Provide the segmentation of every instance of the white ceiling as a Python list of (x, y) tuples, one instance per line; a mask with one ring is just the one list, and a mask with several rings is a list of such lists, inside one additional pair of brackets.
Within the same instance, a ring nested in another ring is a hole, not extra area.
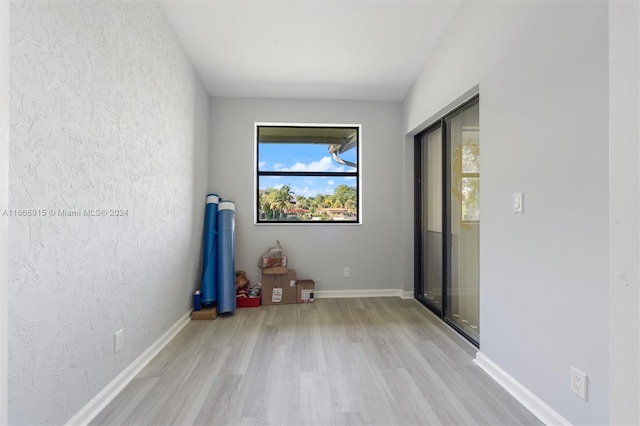
[(232, 97), (399, 101), (403, 99), (462, 0), (165, 0), (161, 0), (162, 6), (211, 97)]

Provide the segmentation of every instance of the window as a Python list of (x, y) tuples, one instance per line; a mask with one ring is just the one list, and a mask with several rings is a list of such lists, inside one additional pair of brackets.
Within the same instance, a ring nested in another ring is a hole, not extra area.
[(459, 201), (461, 206), (460, 210), (462, 222), (475, 222), (479, 221), (480, 184), (479, 163), (479, 130), (478, 126), (462, 126), (461, 131), (461, 140), (453, 154), (453, 161), (452, 168), (454, 181), (452, 187), (452, 192)]
[(256, 124), (256, 223), (360, 223), (359, 169), (360, 125), (290, 125)]

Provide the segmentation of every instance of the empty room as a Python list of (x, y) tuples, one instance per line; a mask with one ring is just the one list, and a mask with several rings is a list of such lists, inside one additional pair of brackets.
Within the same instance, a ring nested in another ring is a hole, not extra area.
[[(519, 424), (640, 425), (640, 123), (640, 6), (636, 0), (556, 1), (410, 0), (91, 0), (9, 0), (0, 6), (0, 424), (251, 424), (256, 425)], [(208, 272), (209, 237), (218, 241), (218, 257), (215, 296), (210, 295)], [(208, 229), (212, 202), (218, 203), (217, 220), (228, 218), (224, 231)], [(249, 308), (239, 302), (251, 294), (257, 303)], [(213, 312), (209, 319), (193, 320), (201, 312)], [(228, 289), (226, 271), (237, 278)], [(246, 290), (234, 287), (242, 276)]]

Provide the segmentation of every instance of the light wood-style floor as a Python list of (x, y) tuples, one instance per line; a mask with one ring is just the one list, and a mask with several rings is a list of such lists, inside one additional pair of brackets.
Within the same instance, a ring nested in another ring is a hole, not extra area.
[(538, 425), (542, 424), (472, 362), (476, 351), (416, 301), (396, 298), (368, 298), (364, 299), (318, 299), (314, 304), (271, 306), (239, 309), (233, 314), (222, 316), (212, 321), (191, 321), (91, 424), (98, 425), (143, 424), (148, 425), (362, 425)]

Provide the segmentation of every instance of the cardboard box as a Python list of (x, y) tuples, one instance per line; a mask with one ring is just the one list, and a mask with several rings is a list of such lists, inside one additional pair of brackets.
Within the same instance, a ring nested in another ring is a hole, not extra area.
[(296, 284), (297, 294), (297, 303), (314, 303), (314, 298), (315, 284), (313, 280), (305, 279), (307, 280), (298, 280)]
[(193, 311), (191, 317), (192, 320), (213, 320), (218, 317), (217, 309), (214, 305), (213, 307), (204, 307), (198, 311)]
[(284, 274), (262, 274), (262, 305), (287, 304), (293, 304), (297, 303), (296, 270), (289, 270)]
[(237, 308), (258, 307), (260, 306), (260, 297), (236, 297), (236, 306)]
[(263, 268), (262, 270), (262, 274), (286, 274), (289, 270), (285, 267), (280, 266), (282, 267)]

